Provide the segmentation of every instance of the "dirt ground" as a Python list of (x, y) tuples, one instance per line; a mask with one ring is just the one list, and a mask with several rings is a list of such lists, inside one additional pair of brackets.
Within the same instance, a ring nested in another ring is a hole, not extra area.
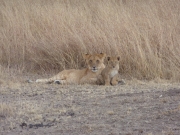
[(70, 85), (46, 84), (26, 83), (23, 79), (6, 82), (2, 79), (0, 82), (0, 134), (3, 135), (78, 135), (152, 135), (180, 135), (180, 84), (176, 83), (159, 82), (151, 81), (150, 82), (134, 80), (127, 80), (125, 85), (112, 86), (106, 87), (107, 86), (85, 85)]

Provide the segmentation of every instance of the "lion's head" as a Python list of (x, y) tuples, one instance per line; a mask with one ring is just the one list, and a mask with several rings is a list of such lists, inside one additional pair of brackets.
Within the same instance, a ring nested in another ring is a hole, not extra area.
[(120, 58), (121, 57), (117, 56), (110, 57), (109, 56), (107, 57), (108, 65), (106, 65), (112, 69), (116, 69), (119, 70), (119, 64)]
[(88, 67), (92, 72), (96, 72), (100, 70), (101, 69), (105, 68), (104, 61), (104, 60), (106, 56), (106, 54), (102, 53), (98, 53), (100, 54), (84, 54), (83, 57), (85, 60)]

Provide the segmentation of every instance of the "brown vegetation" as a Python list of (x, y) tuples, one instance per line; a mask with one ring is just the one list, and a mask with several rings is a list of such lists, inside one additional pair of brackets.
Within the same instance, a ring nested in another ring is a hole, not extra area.
[(108, 0), (55, 0), (29, 0), (31, 1), (19, 0), (14, 1), (8, 0), (0, 0), (0, 64), (8, 68), (15, 67), (23, 71), (33, 72), (42, 71), (51, 71), (56, 69), (61, 70), (67, 68), (78, 68), (82, 66), (82, 58), (81, 53), (87, 52), (91, 53), (98, 52), (104, 52), (110, 55), (118, 54), (121, 56), (120, 67), (120, 73), (141, 79), (152, 79), (156, 78), (171, 79), (176, 81), (180, 80), (179, 72), (180, 74), (180, 18), (179, 14), (180, 10), (180, 1), (174, 0), (145, 0)]

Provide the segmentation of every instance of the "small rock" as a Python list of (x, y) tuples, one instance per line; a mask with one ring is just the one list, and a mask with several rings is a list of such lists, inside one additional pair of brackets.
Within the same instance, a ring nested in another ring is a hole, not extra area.
[(24, 122), (20, 125), (22, 128), (27, 127), (27, 124)]
[(66, 115), (70, 116), (74, 116), (75, 114), (73, 110), (68, 110), (70, 111), (67, 111)]

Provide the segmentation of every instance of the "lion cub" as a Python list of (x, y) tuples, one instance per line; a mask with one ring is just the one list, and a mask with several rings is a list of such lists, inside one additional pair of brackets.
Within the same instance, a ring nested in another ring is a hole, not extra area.
[(108, 64), (107, 65), (102, 71), (100, 75), (98, 77), (97, 84), (100, 85), (116, 85), (118, 84), (120, 80), (120, 76), (118, 72), (119, 68), (119, 64), (120, 58), (119, 56), (115, 56), (111, 57), (107, 57)]

